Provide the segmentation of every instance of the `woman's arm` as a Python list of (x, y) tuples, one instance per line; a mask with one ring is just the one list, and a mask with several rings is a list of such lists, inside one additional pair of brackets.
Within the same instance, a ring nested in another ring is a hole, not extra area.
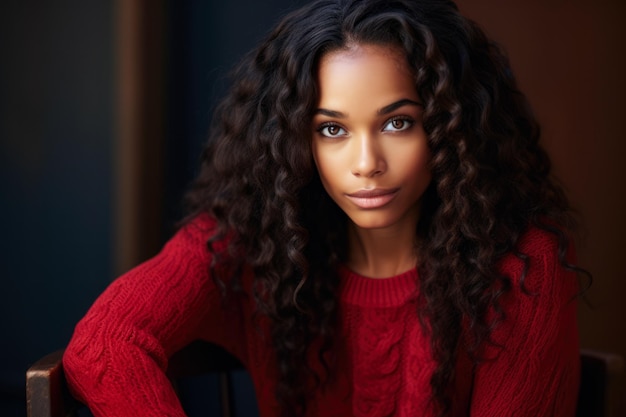
[[(77, 326), (63, 358), (64, 369), (72, 392), (86, 403), (95, 416), (185, 416), (166, 374), (167, 357), (199, 336), (201, 323), (205, 322), (211, 306), (220, 306), (219, 295), (208, 273), (210, 256), (205, 246), (214, 224), (204, 216), (187, 225), (174, 236), (157, 256), (135, 268), (113, 282), (97, 300)], [(210, 314), (220, 314), (215, 309)]]
[(488, 345), (484, 350), (485, 360), (476, 366), (471, 411), (471, 417), (509, 416), (556, 417), (574, 417), (578, 392), (580, 367), (576, 299), (579, 289), (576, 274), (565, 270), (558, 262), (555, 238), (542, 231), (532, 229), (523, 239), (520, 250), (529, 256), (530, 264), (524, 284), (530, 295), (525, 294), (518, 284), (523, 264), (512, 257), (504, 261), (502, 270), (514, 279), (513, 289), (500, 301), (507, 318), (493, 331), (492, 340), (502, 346)]

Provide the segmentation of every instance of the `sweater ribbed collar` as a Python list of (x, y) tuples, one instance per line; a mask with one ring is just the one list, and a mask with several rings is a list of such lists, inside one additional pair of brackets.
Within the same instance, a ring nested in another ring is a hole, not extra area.
[(342, 302), (347, 304), (356, 305), (363, 307), (396, 307), (404, 304), (409, 300), (417, 297), (417, 284), (418, 274), (415, 268), (395, 276), (384, 278), (372, 278), (363, 276), (349, 269), (345, 266), (339, 266), (339, 275), (341, 279), (340, 292)]

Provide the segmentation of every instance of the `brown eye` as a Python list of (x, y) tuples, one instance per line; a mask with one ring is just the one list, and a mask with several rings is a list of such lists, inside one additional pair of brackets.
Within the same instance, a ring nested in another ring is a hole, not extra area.
[(403, 131), (408, 129), (414, 124), (413, 120), (408, 118), (400, 117), (399, 118), (395, 118), (387, 122), (386, 127), (382, 130), (394, 132)]
[(321, 135), (332, 138), (346, 135), (347, 133), (343, 128), (338, 125), (334, 124), (328, 124), (321, 126), (318, 130)]

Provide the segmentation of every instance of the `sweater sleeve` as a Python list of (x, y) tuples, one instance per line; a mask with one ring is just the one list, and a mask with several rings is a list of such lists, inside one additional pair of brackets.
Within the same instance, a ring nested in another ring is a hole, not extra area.
[(68, 383), (72, 392), (87, 405), (95, 416), (185, 416), (181, 406), (165, 374), (168, 358), (171, 354), (198, 337), (201, 325), (208, 314), (219, 314), (213, 306), (219, 306), (219, 292), (214, 286), (208, 272), (210, 257), (205, 243), (214, 225), (206, 216), (195, 220), (184, 227), (167, 243), (158, 255), (128, 272), (113, 282), (95, 302), (86, 315), (77, 325), (73, 336), (64, 354), (63, 363)]
[[(579, 289), (576, 275), (564, 269), (557, 260), (556, 240), (542, 231), (532, 230), (523, 239), (520, 250), (528, 256), (529, 264), (527, 275), (521, 288), (519, 278), (523, 270), (523, 264), (513, 256), (504, 261), (503, 271), (512, 278), (513, 289), (503, 297), (501, 304), (506, 317), (492, 332), (492, 344), (487, 344), (482, 355), (484, 360), (476, 365), (471, 406), (471, 417), (487, 417), (491, 416), (574, 417), (578, 392), (580, 366), (576, 300)], [(569, 257), (574, 256), (570, 249)]]

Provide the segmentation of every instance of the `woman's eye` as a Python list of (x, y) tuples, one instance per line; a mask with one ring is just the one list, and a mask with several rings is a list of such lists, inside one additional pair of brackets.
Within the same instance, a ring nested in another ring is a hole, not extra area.
[(322, 126), (319, 130), (320, 134), (327, 137), (337, 137), (342, 136), (346, 134), (346, 132), (344, 129), (337, 125), (332, 124), (330, 125), (326, 125)]
[(391, 132), (401, 131), (405, 130), (409, 128), (413, 125), (413, 121), (407, 118), (396, 118), (389, 121), (386, 125), (383, 130), (386, 131), (393, 131)]

